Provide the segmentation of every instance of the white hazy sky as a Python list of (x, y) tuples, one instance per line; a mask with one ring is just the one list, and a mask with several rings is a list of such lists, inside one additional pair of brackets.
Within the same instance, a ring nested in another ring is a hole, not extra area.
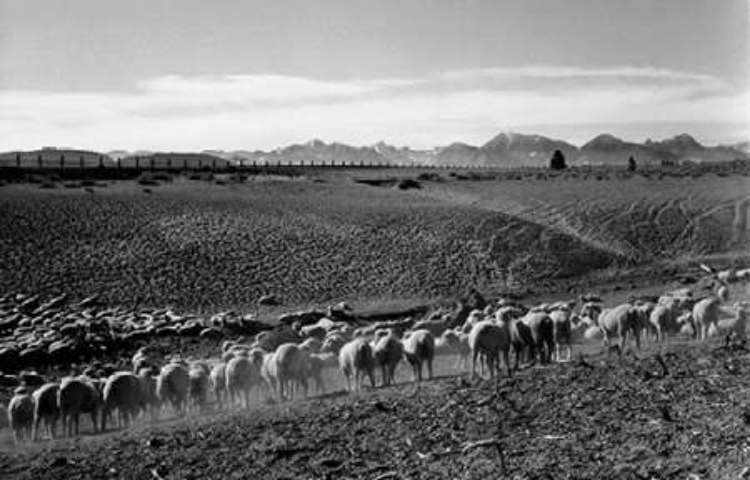
[(143, 148), (172, 150), (231, 149), (268, 149), (313, 138), (367, 145), (381, 140), (400, 145), (431, 147), (457, 141), (479, 144), (506, 130), (545, 134), (579, 144), (604, 131), (637, 141), (688, 132), (709, 144), (750, 139), (750, 0), (179, 0), (0, 0), (0, 150), (36, 148), (43, 145), (62, 145), (102, 150)]

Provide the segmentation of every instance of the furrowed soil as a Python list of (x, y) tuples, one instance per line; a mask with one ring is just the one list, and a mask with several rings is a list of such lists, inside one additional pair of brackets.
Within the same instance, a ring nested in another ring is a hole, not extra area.
[(623, 281), (626, 272), (644, 270), (640, 278), (659, 277), (666, 269), (707, 258), (744, 263), (750, 258), (747, 237), (747, 202), (750, 180), (743, 176), (717, 177), (711, 175), (699, 178), (636, 178), (616, 180), (572, 179), (505, 181), (425, 181), (421, 188), (407, 191), (360, 184), (352, 177), (252, 180), (243, 184), (221, 185), (186, 180), (145, 188), (133, 182), (114, 182), (102, 188), (78, 189), (7, 185), (0, 188), (0, 291), (38, 293), (50, 296), (65, 292), (78, 299), (97, 293), (106, 304), (171, 307), (188, 312), (215, 312), (222, 309), (251, 309), (259, 296), (273, 292), (287, 305), (309, 305), (341, 300), (376, 302), (385, 299), (432, 299), (454, 297), (473, 285), (485, 292), (524, 290), (532, 293), (559, 291), (575, 292), (610, 280)]
[(86, 437), (66, 442), (60, 440), (0, 454), (1, 478), (37, 479), (65, 479), (114, 478), (147, 479), (257, 478), (280, 479), (310, 478), (425, 479), (458, 478), (683, 479), (690, 478), (715, 479), (741, 478), (750, 464), (750, 408), (748, 404), (750, 357), (746, 350), (731, 350), (715, 345), (673, 344), (636, 355), (609, 358), (597, 353), (568, 363), (526, 368), (514, 377), (480, 381), (468, 374), (442, 377), (419, 385), (408, 382), (389, 388), (369, 389), (357, 396), (333, 395), (320, 399), (298, 400), (281, 405), (260, 406), (243, 412), (209, 414), (200, 418), (171, 420), (96, 437)]

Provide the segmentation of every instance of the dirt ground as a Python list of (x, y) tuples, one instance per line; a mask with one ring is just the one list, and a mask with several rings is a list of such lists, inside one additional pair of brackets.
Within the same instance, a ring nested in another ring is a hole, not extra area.
[[(614, 478), (631, 479), (692, 478), (709, 479), (742, 478), (750, 464), (750, 355), (743, 349), (730, 350), (716, 343), (705, 345), (674, 343), (664, 346), (650, 346), (643, 353), (607, 357), (593, 346), (569, 363), (528, 367), (511, 379), (480, 380), (467, 374), (445, 375), (419, 385), (410, 382), (404, 371), (396, 387), (369, 389), (354, 397), (339, 392), (325, 397), (257, 407), (249, 411), (208, 414), (199, 418), (170, 419), (100, 436), (87, 436), (71, 441), (47, 441), (23, 451), (5, 449), (0, 456), (0, 478), (39, 479), (129, 478), (136, 479), (268, 478), (273, 479), (316, 478), (431, 479), (446, 478), (591, 479)], [(453, 359), (444, 358), (437, 373), (450, 372)]]

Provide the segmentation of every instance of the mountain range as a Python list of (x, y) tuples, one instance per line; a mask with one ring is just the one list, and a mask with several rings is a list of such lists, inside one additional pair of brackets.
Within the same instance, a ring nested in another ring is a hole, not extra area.
[(369, 146), (358, 147), (336, 142), (327, 143), (317, 139), (268, 151), (232, 150), (206, 150), (196, 153), (184, 153), (116, 150), (103, 154), (66, 149), (46, 149), (27, 152), (8, 152), (0, 154), (0, 164), (11, 164), (19, 154), (23, 164), (35, 165), (40, 155), (45, 163), (58, 161), (63, 156), (78, 159), (84, 153), (86, 164), (98, 162), (98, 155), (103, 155), (106, 162), (120, 159), (123, 165), (133, 164), (138, 156), (141, 165), (148, 165), (153, 158), (155, 167), (166, 165), (220, 164), (269, 165), (281, 164), (294, 165), (409, 165), (441, 166), (532, 167), (547, 166), (554, 150), (561, 150), (569, 165), (626, 165), (631, 156), (640, 164), (729, 161), (734, 160), (750, 161), (750, 141), (732, 145), (704, 146), (687, 133), (658, 141), (648, 140), (642, 143), (629, 142), (608, 134), (600, 134), (580, 147), (567, 142), (539, 135), (505, 132), (497, 135), (482, 145), (476, 146), (458, 142), (428, 150), (421, 150), (395, 146), (382, 142)]
[(731, 161), (737, 159), (750, 161), (750, 150), (747, 142), (735, 145), (717, 146), (704, 146), (691, 136), (684, 134), (658, 141), (648, 140), (643, 143), (629, 142), (607, 134), (599, 135), (580, 147), (567, 142), (538, 135), (514, 133), (501, 133), (482, 145), (478, 146), (458, 142), (428, 150), (421, 150), (394, 146), (381, 142), (371, 146), (356, 147), (338, 143), (326, 143), (318, 139), (270, 151), (206, 151), (202, 152), (236, 162), (263, 164), (330, 164), (380, 165), (384, 164), (403, 165), (529, 167), (546, 166), (555, 150), (561, 150), (569, 165), (626, 165), (631, 156), (640, 164)]

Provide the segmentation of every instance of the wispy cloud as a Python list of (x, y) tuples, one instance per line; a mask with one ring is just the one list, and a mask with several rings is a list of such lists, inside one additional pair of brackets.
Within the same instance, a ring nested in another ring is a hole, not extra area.
[(718, 123), (732, 125), (735, 131), (746, 131), (750, 121), (746, 107), (750, 98), (749, 93), (705, 74), (632, 66), (592, 69), (552, 66), (526, 66), (515, 68), (493, 68), (432, 73), (416, 78), (357, 79), (333, 81), (278, 75), (162, 76), (143, 80), (128, 92), (67, 93), (17, 90), (0, 92), (0, 149), (30, 148), (54, 143), (101, 149), (118, 147), (178, 149), (227, 148), (269, 148), (314, 137), (363, 144), (383, 140), (416, 146), (431, 146), (456, 140), (482, 141), (501, 129), (519, 129), (533, 125), (606, 125), (669, 122)]

